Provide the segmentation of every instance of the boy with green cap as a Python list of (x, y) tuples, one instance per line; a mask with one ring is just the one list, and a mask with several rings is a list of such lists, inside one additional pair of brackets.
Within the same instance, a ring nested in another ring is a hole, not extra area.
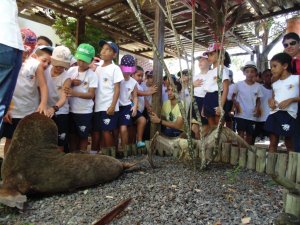
[(72, 83), (71, 87), (64, 89), (65, 93), (69, 96), (70, 112), (70, 151), (81, 150), (87, 150), (88, 142), (88, 136), (90, 132), (92, 124), (92, 118), (94, 102), (93, 99), (95, 95), (95, 90), (98, 86), (98, 78), (94, 71), (90, 69), (89, 65), (92, 61), (95, 55), (95, 51), (94, 47), (88, 44), (84, 43), (79, 45), (76, 51), (75, 57), (77, 61), (78, 66), (71, 67), (68, 71), (70, 75)]

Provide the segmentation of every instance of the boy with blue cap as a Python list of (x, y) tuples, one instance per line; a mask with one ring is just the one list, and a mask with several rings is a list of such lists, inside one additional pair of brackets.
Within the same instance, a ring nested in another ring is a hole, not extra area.
[(116, 150), (114, 146), (113, 131), (117, 128), (119, 105), (120, 86), (120, 82), (124, 79), (123, 74), (119, 66), (118, 66), (113, 63), (113, 59), (118, 55), (119, 49), (115, 43), (111, 41), (100, 40), (99, 45), (102, 48), (100, 52), (100, 56), (103, 61), (103, 64), (97, 67), (96, 71), (95, 71), (98, 77), (98, 87), (95, 93), (94, 125), (93, 130), (93, 138), (94, 148), (98, 149), (100, 137), (100, 130), (104, 141), (104, 147), (101, 152), (108, 155), (111, 148), (112, 152), (112, 155), (115, 156)]

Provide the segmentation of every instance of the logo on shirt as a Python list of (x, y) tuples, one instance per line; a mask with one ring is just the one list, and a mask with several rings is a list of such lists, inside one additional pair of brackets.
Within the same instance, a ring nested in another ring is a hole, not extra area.
[(86, 128), (86, 126), (79, 126), (79, 130), (82, 132), (85, 132)]
[(288, 124), (283, 124), (281, 125), (283, 130), (285, 131), (289, 131), (290, 127), (290, 125)]
[(288, 88), (289, 89), (291, 89), (295, 86), (292, 84), (290, 84)]
[(126, 114), (125, 117), (127, 120), (130, 120), (130, 115), (128, 114)]
[(34, 79), (34, 75), (27, 75), (26, 78), (30, 80), (33, 80)]
[(215, 76), (212, 78), (216, 81), (217, 80), (217, 76)]
[(58, 138), (61, 140), (65, 140), (66, 136), (66, 133), (62, 133), (58, 135)]
[(111, 120), (112, 119), (106, 118), (108, 119), (103, 119), (103, 121), (105, 125), (109, 125)]
[(254, 96), (257, 97), (258, 95), (257, 91), (255, 94), (254, 92)]
[(104, 78), (104, 80), (103, 78), (104, 82), (108, 82), (108, 78)]

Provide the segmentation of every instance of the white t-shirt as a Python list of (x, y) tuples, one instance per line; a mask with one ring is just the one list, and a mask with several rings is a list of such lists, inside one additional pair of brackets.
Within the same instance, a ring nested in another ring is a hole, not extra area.
[[(279, 103), (290, 98), (300, 97), (299, 96), (299, 79), (300, 79), (299, 75), (290, 75), (289, 77), (283, 80), (278, 80), (272, 84), (275, 100), (278, 104)], [(284, 109), (279, 109), (277, 106), (276, 109), (271, 111), (270, 114), (274, 113), (280, 110), (283, 111), (287, 111), (293, 118), (297, 118), (298, 104), (297, 102), (292, 102), (288, 107)]]
[[(74, 66), (76, 67), (72, 67), (68, 70), (68, 74), (70, 75), (71, 80), (76, 79), (81, 80), (81, 84), (77, 86), (72, 87), (74, 91), (82, 93), (87, 93), (90, 87), (91, 88), (97, 88), (98, 86), (98, 78), (95, 72), (90, 69), (89, 69), (84, 72), (79, 72), (78, 70), (78, 66)], [(78, 97), (71, 97), (73, 96), (69, 97), (70, 112), (74, 113), (83, 114), (92, 113), (93, 111), (94, 102), (93, 99), (85, 99)]]
[(131, 77), (130, 76), (129, 80), (122, 80), (120, 84), (120, 91), (119, 102), (120, 106), (126, 106), (131, 104), (131, 93), (132, 93), (134, 89), (137, 84), (137, 81)]
[(1, 30), (0, 39), (0, 43), (20, 50), (24, 50), (22, 38), (18, 22), (18, 10), (16, 0), (1, 0), (0, 3), (0, 24)]
[[(96, 89), (95, 96), (95, 112), (103, 111), (107, 111), (107, 110), (111, 105), (113, 99), (114, 91), (114, 84), (121, 82), (124, 78), (123, 79), (123, 74), (119, 66), (118, 66), (114, 64), (111, 64), (104, 67), (102, 66), (98, 66), (95, 72), (97, 72), (96, 73), (98, 77), (98, 88)], [(115, 107), (115, 111), (119, 111), (119, 102), (118, 100)]]
[(270, 113), (270, 109), (271, 110), (268, 104), (268, 101), (271, 97), (272, 99), (272, 89), (268, 89), (261, 85), (262, 96), (260, 100), (261, 102), (261, 113), (262, 113), (260, 117), (258, 118), (257, 119), (258, 122), (265, 122), (267, 118)]
[(239, 103), (240, 107), (240, 113), (236, 114), (235, 117), (240, 118), (246, 119), (248, 120), (255, 121), (258, 119), (252, 114), (254, 114), (254, 110), (256, 105), (256, 102), (257, 98), (261, 98), (262, 96), (261, 86), (259, 83), (255, 82), (254, 84), (250, 85), (248, 84), (244, 81), (240, 81), (235, 84), (235, 87), (233, 93), (236, 94), (235, 100)]
[(35, 112), (39, 104), (40, 98), (38, 90), (37, 80), (36, 75), (36, 71), (40, 63), (39, 61), (31, 57), (23, 63), (20, 71), (18, 76), (16, 86), (13, 95), (12, 102), (13, 108), (11, 112), (12, 118), (24, 118), (25, 116)]
[[(152, 95), (148, 95), (150, 96), (143, 96), (145, 97), (145, 101), (146, 99), (150, 106), (152, 105)], [(144, 91), (147, 91), (151, 88), (147, 86), (145, 82), (144, 82), (140, 84), (142, 85), (140, 86), (143, 86)]]
[(232, 100), (232, 96), (235, 88), (235, 84), (231, 83), (229, 86), (227, 98), (227, 100), (231, 101)]
[[(138, 111), (142, 113), (144, 111), (145, 107), (145, 96), (138, 96)], [(143, 91), (143, 92), (145, 91), (143, 86), (138, 83), (137, 82), (137, 87), (139, 91)]]
[[(194, 87), (194, 96), (204, 98), (206, 93), (204, 89), (204, 83), (202, 85), (198, 87)], [(205, 77), (207, 73), (200, 73), (198, 74), (193, 77), (193, 82), (197, 80), (203, 80), (203, 83), (205, 79)]]
[[(205, 92), (207, 92), (211, 93), (217, 91), (218, 91), (217, 77), (217, 73), (218, 67), (217, 67), (213, 69), (208, 71), (208, 72), (204, 77), (204, 88)], [(225, 80), (229, 79), (229, 70), (228, 68), (224, 66), (222, 76), (222, 83)]]
[[(50, 65), (45, 71), (45, 76), (48, 88), (48, 106), (50, 107), (54, 106), (59, 99), (60, 99), (63, 92), (63, 88), (64, 82), (68, 79), (70, 79), (69, 73), (66, 71), (65, 71), (61, 74), (58, 76), (52, 77), (51, 74), (52, 65)], [(55, 114), (59, 115), (62, 114), (68, 114), (69, 112), (69, 106), (68, 99), (67, 99), (62, 107), (59, 108), (59, 112), (58, 110)]]

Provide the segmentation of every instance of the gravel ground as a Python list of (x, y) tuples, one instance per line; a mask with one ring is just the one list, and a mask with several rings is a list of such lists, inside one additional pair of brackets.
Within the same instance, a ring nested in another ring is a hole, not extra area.
[(120, 178), (110, 183), (91, 188), (80, 190), (74, 193), (62, 194), (45, 197), (30, 197), (23, 212), (5, 207), (0, 207), (0, 224), (16, 225), (18, 224), (39, 225), (74, 224), (90, 225), (123, 200), (131, 197), (132, 201), (126, 210), (110, 224), (120, 225), (118, 224), (131, 225), (137, 224), (148, 225), (161, 224), (165, 225), (190, 224), (219, 224), (226, 225), (243, 224), (242, 219), (250, 219), (250, 224), (272, 224), (275, 219), (282, 211), (282, 189), (275, 184), (267, 175), (245, 170), (235, 170), (230, 166), (213, 163), (207, 171), (194, 173), (189, 167), (172, 158), (154, 156), (154, 162), (158, 168), (152, 169), (145, 165), (138, 171), (124, 173)]

